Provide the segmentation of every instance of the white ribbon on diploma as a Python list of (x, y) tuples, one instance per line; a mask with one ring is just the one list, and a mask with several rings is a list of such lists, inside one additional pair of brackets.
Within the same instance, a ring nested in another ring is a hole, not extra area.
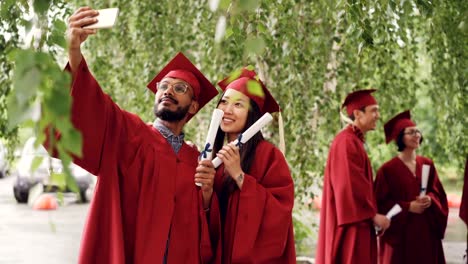
[[(218, 109), (214, 109), (211, 120), (206, 140), (204, 147), (200, 154), (200, 160), (210, 160), (212, 159), (213, 151), (213, 147), (217, 132), (220, 124), (222, 120), (224, 113), (222, 110)], [(202, 186), (202, 184), (200, 183), (194, 183), (198, 186)]]
[[(243, 133), (239, 135), (238, 139), (234, 140), (232, 143), (236, 145), (240, 144), (238, 143), (244, 144), (264, 127), (273, 120), (273, 118), (270, 113), (266, 113), (259, 119)], [(219, 167), (222, 163), (222, 161), (220, 158), (216, 157), (212, 161), (215, 168)]]
[(423, 164), (422, 167), (421, 184), (420, 197), (422, 197), (426, 195), (428, 181), (430, 169), (430, 165), (426, 164)]
[[(401, 212), (402, 210), (401, 206), (398, 204), (396, 204), (387, 212), (386, 217), (390, 220), (395, 216)], [(381, 231), (381, 227), (377, 226), (375, 226), (376, 233), (377, 233)]]

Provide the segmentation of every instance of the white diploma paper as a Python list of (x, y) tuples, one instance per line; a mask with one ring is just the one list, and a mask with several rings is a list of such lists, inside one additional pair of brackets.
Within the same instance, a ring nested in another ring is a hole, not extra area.
[[(270, 113), (266, 113), (250, 127), (243, 133), (242, 133), (240, 139), (241, 137), (240, 143), (244, 143), (246, 142), (264, 127), (273, 120), (273, 118)], [(217, 157), (213, 160), (213, 164), (215, 168), (219, 167), (222, 163), (222, 160)], [(235, 139), (232, 143), (236, 145), (239, 143), (239, 139)]]
[[(402, 210), (401, 206), (398, 204), (396, 204), (387, 212), (386, 217), (390, 220), (395, 216), (401, 212)], [(377, 233), (381, 231), (381, 227), (377, 226), (375, 226), (376, 233)]]
[(422, 197), (426, 195), (428, 181), (430, 169), (430, 165), (426, 164), (423, 164), (422, 169), (421, 182), (421, 186), (420, 197)]
[(391, 219), (396, 215), (402, 211), (402, 209), (400, 205), (398, 204), (396, 204), (387, 212), (386, 217), (389, 219)]
[[(203, 149), (200, 154), (200, 159), (203, 160), (210, 160), (212, 159), (213, 151), (213, 147), (216, 136), (218, 129), (223, 117), (224, 113), (222, 110), (218, 109), (214, 109), (211, 120), (205, 144)], [(198, 186), (200, 186), (203, 184), (199, 183), (194, 183)]]

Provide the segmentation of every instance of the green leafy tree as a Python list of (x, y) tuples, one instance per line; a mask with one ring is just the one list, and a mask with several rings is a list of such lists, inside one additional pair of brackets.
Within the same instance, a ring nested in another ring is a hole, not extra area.
[[(66, 46), (64, 35), (66, 28), (64, 21), (65, 12), (63, 12), (65, 5), (62, 1), (54, 1), (8, 1), (2, 2), (1, 13), (7, 18), (2, 24), (3, 37), (6, 52), (1, 57), (7, 79), (3, 81), (5, 92), (1, 101), (6, 107), (2, 108), (4, 121), (1, 128), (2, 136), (14, 136), (18, 125), (33, 128), (37, 136), (36, 145), (45, 142), (47, 130), (50, 140), (49, 144), (51, 150), (57, 150), (57, 155), (62, 160), (64, 172), (63, 176), (52, 175), (62, 182), (73, 191), (78, 192), (78, 188), (69, 170), (68, 166), (72, 160), (71, 155), (81, 155), (81, 136), (72, 126), (70, 116), (71, 97), (67, 88), (71, 85), (69, 75), (62, 71), (55, 58)], [(42, 159), (36, 159), (32, 164), (32, 171), (41, 163)], [(61, 131), (61, 141), (54, 141), (56, 131)]]
[[(460, 173), (467, 156), (467, 102), (466, 98), (467, 54), (467, 3), (461, 0), (379, 0), (375, 1), (337, 0), (292, 0), (148, 1), (130, 1), (118, 0), (98, 2), (75, 0), (72, 6), (56, 0), (40, 11), (35, 8), (36, 14), (43, 14), (49, 22), (44, 24), (43, 44), (22, 52), (16, 63), (8, 55), (12, 49), (22, 45), (18, 25), (28, 25), (28, 21), (23, 18), (26, 2), (2, 1), (2, 21), (0, 31), (10, 33), (10, 39), (0, 38), (0, 44), (6, 47), (0, 57), (1, 69), (5, 74), (0, 79), (3, 94), (0, 98), (0, 117), (2, 121), (19, 118), (14, 108), (7, 110), (5, 95), (9, 93), (28, 103), (40, 102), (43, 115), (34, 125), (40, 132), (44, 125), (51, 123), (71, 138), (66, 149), (77, 150), (80, 141), (69, 125), (59, 128), (55, 120), (65, 120), (69, 106), (66, 97), (67, 83), (54, 60), (62, 62), (65, 56), (52, 48), (62, 42), (60, 35), (64, 28), (63, 23), (67, 14), (78, 6), (90, 5), (94, 8), (120, 7), (120, 12), (115, 28), (100, 31), (85, 42), (83, 51), (92, 71), (103, 88), (122, 108), (136, 113), (149, 122), (154, 119), (152, 111), (154, 96), (145, 86), (161, 68), (180, 50), (189, 56), (214, 83), (242, 66), (252, 65), (280, 104), (285, 123), (286, 155), (295, 181), (297, 202), (296, 214), (307, 208), (309, 199), (319, 192), (330, 142), (343, 125), (339, 117), (340, 106), (346, 94), (354, 90), (373, 87), (378, 89), (376, 96), (379, 102), (383, 122), (402, 110), (411, 109), (415, 120), (423, 130), (425, 141), (419, 153), (433, 158), (437, 166), (458, 168)], [(396, 147), (384, 145), (383, 129), (381, 125), (377, 131), (369, 134), (367, 139), (371, 161), (375, 169), (396, 154)], [(186, 126), (187, 137), (200, 146), (203, 142), (210, 117), (216, 102), (211, 102)], [(25, 81), (11, 73), (16, 64), (16, 71), (34, 66), (40, 77), (47, 73), (54, 77), (35, 85), (33, 90), (23, 89), (12, 83)], [(277, 144), (278, 125), (269, 125), (265, 132), (270, 140)], [(6, 123), (2, 122), (0, 135), (12, 137), (16, 130), (6, 130)], [(310, 234), (303, 225), (297, 225), (299, 237), (303, 238)], [(60, 110), (60, 119), (54, 105), (59, 100), (64, 103)], [(19, 113), (25, 114), (25, 109), (19, 109)]]

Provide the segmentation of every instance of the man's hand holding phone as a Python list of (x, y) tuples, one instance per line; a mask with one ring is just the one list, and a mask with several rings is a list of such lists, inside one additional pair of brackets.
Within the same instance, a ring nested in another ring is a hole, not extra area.
[(114, 26), (116, 22), (119, 11), (119, 9), (117, 8), (107, 8), (109, 9), (105, 9), (97, 10), (99, 15), (95, 18), (98, 20), (94, 23), (83, 27), (83, 28), (90, 29), (101, 29), (110, 28)]
[(69, 63), (72, 73), (74, 74), (80, 63), (82, 58), (80, 46), (87, 38), (90, 35), (96, 34), (98, 28), (107, 28), (112, 27), (115, 23), (118, 12), (117, 8), (99, 10), (95, 10), (89, 7), (81, 7), (68, 19), (67, 39), (68, 43)]

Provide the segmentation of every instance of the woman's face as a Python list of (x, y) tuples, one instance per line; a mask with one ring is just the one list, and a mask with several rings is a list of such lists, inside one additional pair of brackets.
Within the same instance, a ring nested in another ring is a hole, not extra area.
[(415, 149), (419, 148), (421, 140), (422, 135), (421, 133), (416, 126), (412, 126), (414, 127), (409, 127), (405, 128), (404, 133), (403, 140), (404, 145), (405, 143), (406, 148)]
[(241, 133), (245, 126), (248, 114), (250, 107), (250, 100), (247, 96), (240, 92), (236, 90), (231, 89), (227, 89), (224, 94), (217, 108), (222, 110), (224, 113), (224, 115), (220, 126), (223, 132), (230, 134), (237, 134)]

